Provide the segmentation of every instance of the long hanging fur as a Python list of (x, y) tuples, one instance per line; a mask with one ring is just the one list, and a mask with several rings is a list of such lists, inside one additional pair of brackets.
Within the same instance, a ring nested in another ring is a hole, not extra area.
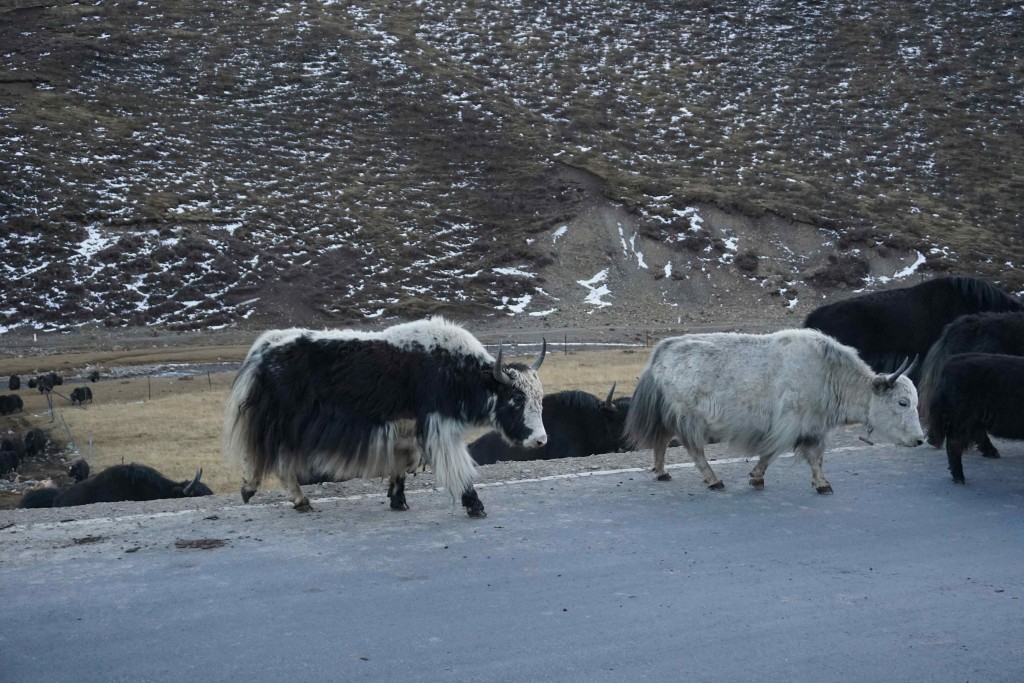
[[(468, 426), (502, 419), (495, 395), (505, 386), (490, 378), (495, 361), (474, 336), (456, 324), (437, 318), (390, 327), (380, 332), (276, 330), (263, 334), (253, 345), (236, 378), (226, 406), (224, 429), (224, 452), (226, 457), (258, 481), (271, 472), (285, 479), (315, 472), (338, 480), (394, 473), (401, 463), (396, 460), (396, 446), (405, 445), (395, 426), (396, 420), (415, 419), (415, 439), (425, 458), (431, 458), (438, 484), (456, 496), (471, 489), (476, 470), (461, 437)], [(529, 388), (528, 396), (536, 395), (536, 417), (531, 419), (538, 424), (541, 389), (534, 370), (513, 362), (503, 366), (512, 384)], [(532, 426), (512, 427), (528, 433)]]

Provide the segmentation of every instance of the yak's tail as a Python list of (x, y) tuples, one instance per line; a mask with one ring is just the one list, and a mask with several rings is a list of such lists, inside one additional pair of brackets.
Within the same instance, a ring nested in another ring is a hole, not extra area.
[(60, 490), (52, 487), (46, 487), (28, 491), (21, 499), (17, 508), (43, 508), (52, 507), (55, 499)]
[(650, 371), (644, 371), (632, 396), (623, 431), (625, 443), (633, 448), (652, 448), (655, 444), (666, 441), (675, 435), (675, 431), (666, 420), (666, 403), (663, 390)]
[[(225, 407), (223, 438), (223, 454), (226, 460), (248, 472), (261, 463), (254, 462), (255, 456), (251, 442), (250, 422), (249, 411), (247, 406), (256, 364), (251, 358), (247, 358), (235, 379)], [(260, 478), (262, 478), (262, 467), (260, 467)]]

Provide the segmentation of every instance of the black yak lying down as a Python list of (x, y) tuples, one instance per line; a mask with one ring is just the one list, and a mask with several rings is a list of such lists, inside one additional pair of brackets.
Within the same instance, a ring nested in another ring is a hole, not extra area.
[(964, 484), (965, 480), (962, 466), (962, 454), (972, 441), (978, 441), (986, 433), (999, 437), (1024, 440), (1024, 394), (1020, 393), (1024, 381), (1024, 358), (999, 354), (969, 353), (950, 356), (931, 395), (928, 416), (929, 443), (938, 448), (945, 442), (950, 472), (955, 483)]
[[(172, 498), (212, 495), (214, 491), (200, 482), (202, 470), (198, 470), (192, 480), (176, 482), (165, 477), (152, 467), (136, 464), (110, 466), (98, 474), (75, 484), (58, 490), (49, 503), (54, 507), (75, 506), (102, 502), (143, 501)], [(38, 489), (23, 497), (18, 507), (46, 507), (45, 501), (52, 498), (50, 493), (39, 493), (48, 489)]]
[(530, 449), (510, 445), (495, 432), (485, 434), (468, 446), (470, 454), (478, 465), (492, 464), (501, 461), (547, 460), (572, 457), (580, 457), (622, 450), (622, 434), (630, 400), (629, 396), (613, 400), (615, 388), (615, 383), (604, 401), (586, 392), (574, 390), (544, 395), (542, 403), (542, 418), (549, 440), (542, 448)]

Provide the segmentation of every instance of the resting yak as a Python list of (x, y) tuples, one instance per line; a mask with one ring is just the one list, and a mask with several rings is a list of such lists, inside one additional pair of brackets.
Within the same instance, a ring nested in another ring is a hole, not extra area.
[[(825, 305), (811, 312), (805, 320), (804, 327), (816, 329), (857, 350), (861, 357), (877, 372), (892, 372), (904, 358), (916, 356), (923, 358), (949, 322), (963, 315), (984, 312), (1024, 311), (1024, 305), (995, 286), (983, 280), (962, 276), (936, 278), (914, 286), (870, 293)], [(916, 383), (919, 377), (913, 370), (907, 376)]]
[(962, 462), (962, 454), (972, 441), (979, 441), (986, 433), (1010, 439), (1024, 439), (1024, 394), (1020, 391), (1024, 383), (1024, 358), (999, 354), (967, 353), (953, 356), (949, 358), (939, 379), (930, 394), (928, 413), (929, 442), (937, 448), (945, 443), (949, 467), (954, 483), (965, 484)]
[(604, 401), (584, 391), (566, 391), (545, 395), (542, 404), (542, 417), (548, 440), (546, 445), (538, 449), (527, 449), (509, 444), (494, 432), (486, 434), (468, 446), (470, 454), (478, 465), (492, 464), (501, 461), (546, 460), (614, 452), (622, 448), (622, 432), (630, 400), (629, 396), (613, 400), (615, 383)]
[(4, 415), (18, 412), (23, 410), (23, 400), (18, 394), (9, 394), (7, 395), (0, 395), (0, 415)]
[(200, 481), (202, 470), (198, 469), (193, 479), (177, 482), (169, 479), (152, 467), (134, 464), (111, 466), (94, 476), (61, 489), (37, 489), (26, 494), (19, 503), (19, 507), (59, 507), (83, 505), (102, 502), (143, 501), (172, 498), (212, 495), (213, 491)]
[(654, 449), (654, 470), (659, 480), (671, 479), (664, 466), (666, 449), (672, 437), (679, 437), (711, 490), (725, 487), (706, 461), (704, 446), (721, 440), (761, 457), (750, 474), (750, 485), (763, 489), (765, 470), (776, 456), (791, 449), (810, 463), (813, 484), (819, 493), (833, 492), (823, 473), (822, 464), (828, 433), (841, 424), (862, 423), (885, 439), (910, 447), (923, 444), (923, 434), (917, 415), (917, 392), (906, 376), (907, 360), (892, 374), (875, 374), (854, 350), (817, 331), (796, 329), (761, 335), (729, 333), (696, 334), (665, 339), (656, 346), (633, 394), (625, 426), (627, 440), (635, 446)]
[(431, 465), (439, 485), (458, 497), (471, 516), (487, 516), (473, 485), (475, 470), (462, 436), (469, 427), (491, 425), (510, 442), (537, 449), (548, 441), (541, 418), (542, 387), (537, 372), (544, 358), (546, 343), (533, 366), (502, 362), (501, 348), (496, 359), (464, 328), (440, 318), (395, 325), (380, 332), (288, 330), (272, 330), (258, 338), (249, 352), (233, 384), (225, 412), (224, 456), (243, 467), (242, 499), (247, 502), (259, 488), (266, 473), (276, 473), (298, 511), (311, 509), (297, 478), (309, 472), (330, 474), (335, 479), (377, 476), (381, 472), (391, 472), (391, 508), (407, 509), (403, 495), (408, 462), (394, 453), (399, 436), (395, 421), (413, 420), (415, 439), (425, 462)]

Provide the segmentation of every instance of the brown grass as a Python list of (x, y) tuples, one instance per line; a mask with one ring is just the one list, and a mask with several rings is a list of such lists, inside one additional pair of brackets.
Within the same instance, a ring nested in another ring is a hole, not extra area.
[[(184, 378), (150, 378), (114, 379), (92, 384), (94, 402), (83, 409), (71, 406), (64, 397), (53, 395), (55, 419), (50, 421), (45, 398), (34, 390), (20, 392), (31, 421), (60, 443), (73, 441), (79, 453), (88, 460), (94, 472), (111, 465), (134, 462), (153, 466), (172, 479), (189, 479), (197, 467), (203, 467), (203, 479), (217, 494), (236, 491), (240, 483), (240, 473), (223, 461), (220, 450), (224, 404), (235, 372), (208, 374), (204, 373)], [(546, 393), (578, 388), (604, 398), (614, 381), (618, 382), (616, 396), (630, 395), (649, 355), (646, 349), (590, 351), (566, 354), (551, 352), (540, 371)], [(68, 396), (75, 385), (66, 384), (56, 388), (61, 395)], [(204, 360), (217, 359), (217, 352), (206, 350)], [(486, 431), (481, 429), (470, 433), (471, 440)], [(7, 418), (0, 418), (0, 429), (5, 428)], [(167, 360), (154, 357), (148, 361)], [(519, 360), (531, 361), (533, 356)]]

